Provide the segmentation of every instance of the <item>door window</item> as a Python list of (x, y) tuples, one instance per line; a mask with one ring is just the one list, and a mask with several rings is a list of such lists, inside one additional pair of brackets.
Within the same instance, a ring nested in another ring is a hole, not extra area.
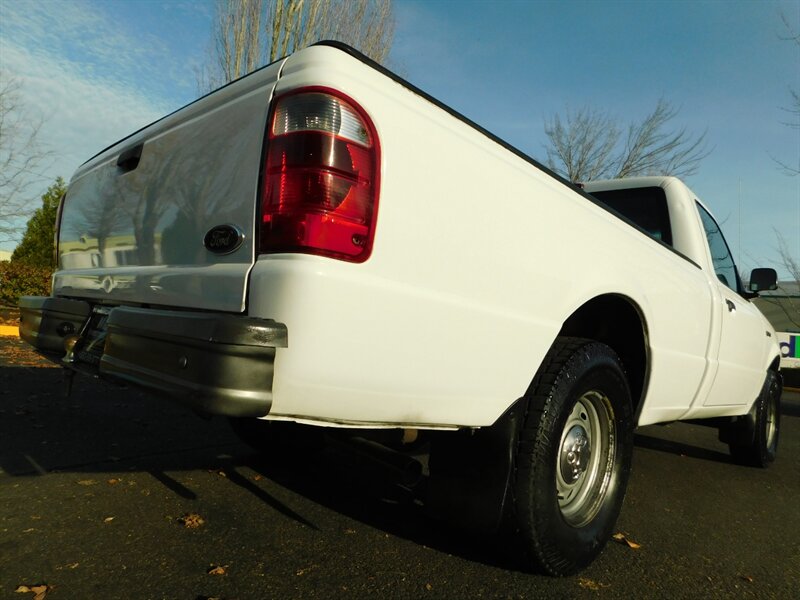
[(739, 291), (738, 274), (731, 253), (719, 226), (711, 215), (698, 203), (697, 206), (709, 245), (714, 270), (717, 277), (722, 283), (734, 291)]

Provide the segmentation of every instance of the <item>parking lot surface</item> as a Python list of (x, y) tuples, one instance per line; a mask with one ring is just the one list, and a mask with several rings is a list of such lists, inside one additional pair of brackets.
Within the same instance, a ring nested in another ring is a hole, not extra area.
[(260, 456), (234, 438), (223, 418), (207, 420), (164, 400), (81, 376), (68, 399), (62, 395), (62, 373), (29, 356), (16, 338), (0, 338), (0, 598), (31, 599), (34, 593), (14, 592), (22, 586), (46, 586), (47, 598), (225, 598), (229, 599), (292, 598), (796, 598), (800, 585), (800, 394), (786, 393), (778, 461), (766, 471), (732, 464), (714, 429), (682, 424), (645, 427), (637, 431), (633, 473), (617, 531), (634, 544), (611, 542), (597, 562), (579, 576), (559, 580), (521, 572), (495, 540), (474, 537), (429, 520), (414, 497), (374, 470), (364, 470), (341, 449), (329, 448), (308, 463), (294, 463), (285, 456)]

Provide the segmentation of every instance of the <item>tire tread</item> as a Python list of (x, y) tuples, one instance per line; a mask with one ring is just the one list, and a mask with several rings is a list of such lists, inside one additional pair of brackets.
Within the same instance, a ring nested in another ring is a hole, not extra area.
[(590, 354), (600, 352), (615, 361), (623, 369), (618, 357), (611, 348), (593, 340), (576, 337), (559, 337), (548, 352), (526, 393), (527, 402), (518, 437), (510, 487), (512, 512), (510, 518), (515, 528), (516, 548), (521, 554), (526, 566), (540, 572), (554, 576), (560, 576), (572, 574), (584, 566), (565, 557), (556, 544), (548, 542), (540, 531), (544, 525), (532, 510), (520, 510), (520, 496), (530, 498), (534, 492), (534, 471), (547, 466), (549, 449), (554, 442), (552, 437), (561, 433), (546, 425), (553, 411), (554, 391), (559, 387), (561, 380), (575, 375), (572, 371), (580, 364), (581, 353), (588, 358)]

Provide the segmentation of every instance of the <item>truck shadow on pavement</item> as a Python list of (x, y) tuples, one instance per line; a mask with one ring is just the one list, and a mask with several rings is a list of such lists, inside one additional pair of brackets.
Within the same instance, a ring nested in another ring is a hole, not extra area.
[(204, 494), (192, 485), (193, 474), (219, 473), (221, 479), (251, 494), (268, 508), (316, 532), (323, 527), (303, 508), (278, 499), (265, 488), (276, 487), (254, 479), (266, 479), (295, 493), (316, 504), (394, 536), (470, 560), (509, 569), (515, 566), (503, 557), (494, 540), (477, 537), (429, 519), (421, 503), (425, 480), (414, 490), (403, 486), (393, 471), (362, 467), (338, 445), (329, 445), (303, 463), (284, 456), (273, 458), (262, 456), (240, 442), (223, 418), (205, 419), (173, 403), (142, 392), (82, 376), (76, 377), (70, 398), (63, 395), (63, 374), (58, 368), (0, 367), (0, 477), (38, 478), (53, 473), (102, 474), (145, 473), (199, 512), (203, 511)]
[(789, 394), (784, 392), (784, 398), (782, 406), (782, 415), (796, 417), (800, 417), (800, 394), (796, 393)]
[(667, 440), (657, 437), (640, 434), (636, 433), (634, 437), (634, 443), (636, 447), (659, 451), (687, 457), (724, 463), (733, 463), (731, 456), (727, 453), (671, 440)]
[[(727, 451), (727, 445), (717, 441), (717, 428), (705, 427), (700, 425), (676, 422), (665, 425), (655, 425), (643, 427), (635, 433), (634, 442), (636, 447), (704, 460), (713, 461), (721, 463), (736, 464)], [(783, 418), (790, 417), (800, 417), (800, 394), (784, 391), (781, 413)], [(669, 439), (664, 438), (662, 432), (668, 431)], [(692, 443), (686, 443), (691, 436)]]
[[(414, 490), (403, 485), (396, 473), (373, 466), (366, 468), (338, 444), (328, 444), (316, 454), (301, 462), (289, 456), (261, 456), (237, 440), (224, 419), (204, 419), (169, 401), (79, 375), (70, 398), (62, 396), (62, 372), (58, 369), (0, 366), (0, 478), (45, 476), (51, 473), (147, 473), (188, 506), (201, 512), (206, 508), (208, 484), (196, 485), (196, 477), (215, 477), (216, 492), (225, 495), (225, 485), (231, 484), (271, 510), (322, 535), (330, 528), (330, 516), (321, 507), (397, 537), (472, 561), (507, 569), (519, 569), (510, 550), (493, 537), (480, 536), (434, 521), (424, 513), (425, 478)], [(726, 463), (732, 460), (710, 442), (700, 447), (684, 441), (677, 427), (694, 427), (679, 424), (665, 428), (670, 439), (661, 439), (660, 428), (647, 427), (634, 438), (637, 448)], [(242, 528), (250, 526), (246, 511), (241, 511)], [(281, 487), (303, 497), (298, 499), (287, 498)], [(20, 497), (20, 510), (26, 498)]]
[(272, 460), (257, 453), (250, 454), (244, 465), (283, 487), (325, 508), (396, 537), (471, 561), (506, 569), (519, 569), (495, 536), (474, 534), (434, 520), (425, 513), (424, 502), (426, 478), (413, 488), (405, 487), (394, 472), (373, 467), (365, 468), (358, 464), (358, 457), (335, 445), (327, 444), (322, 450), (301, 462), (281, 459)]

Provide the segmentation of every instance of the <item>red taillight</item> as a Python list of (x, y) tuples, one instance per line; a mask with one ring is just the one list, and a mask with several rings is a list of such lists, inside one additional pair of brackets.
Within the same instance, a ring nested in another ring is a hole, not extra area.
[(365, 261), (371, 252), (377, 207), (379, 159), (378, 141), (373, 124), (363, 111), (351, 100), (332, 90), (306, 89), (277, 98), (269, 122), (266, 160), (263, 173), (260, 236), (261, 253), (300, 252), (324, 255), (355, 262)]

